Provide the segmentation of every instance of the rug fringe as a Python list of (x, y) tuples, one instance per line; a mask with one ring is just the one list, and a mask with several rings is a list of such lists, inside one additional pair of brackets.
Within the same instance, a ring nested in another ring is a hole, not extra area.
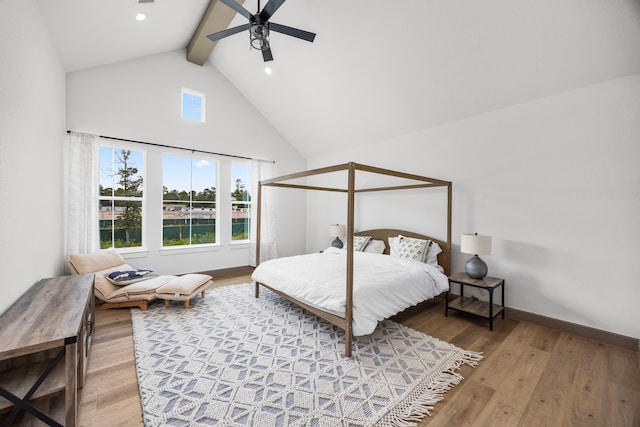
[(427, 416), (431, 416), (430, 412), (434, 407), (434, 405), (444, 399), (444, 393), (456, 386), (463, 380), (463, 376), (457, 372), (462, 364), (466, 364), (473, 368), (475, 368), (483, 358), (483, 354), (479, 352), (460, 350), (459, 357), (455, 359), (450, 367), (441, 373), (422, 389), (416, 391), (417, 396), (411, 399), (411, 403), (402, 410), (394, 414), (390, 414), (381, 421), (386, 421), (386, 425), (394, 427), (415, 427), (420, 420)]
[(483, 358), (483, 353), (481, 352), (476, 352), (464, 350), (463, 352), (464, 358), (463, 363), (464, 363), (474, 368), (476, 367)]

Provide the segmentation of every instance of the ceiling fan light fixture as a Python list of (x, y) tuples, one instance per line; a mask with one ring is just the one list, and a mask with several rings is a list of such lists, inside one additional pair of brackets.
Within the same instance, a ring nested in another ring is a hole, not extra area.
[(310, 32), (271, 22), (270, 19), (275, 12), (281, 7), (285, 0), (268, 0), (264, 8), (260, 9), (260, 1), (258, 0), (258, 12), (253, 14), (243, 7), (235, 0), (218, 0), (248, 20), (245, 24), (230, 28), (207, 35), (207, 38), (213, 42), (216, 42), (226, 37), (249, 30), (250, 42), (250, 49), (252, 48), (261, 51), (264, 62), (269, 62), (274, 60), (270, 44), (269, 36), (271, 30), (277, 33), (283, 34), (313, 43), (316, 34)]
[(249, 33), (250, 33), (250, 44), (252, 48), (263, 51), (269, 49), (269, 31), (266, 25), (258, 24), (253, 24), (251, 25)]

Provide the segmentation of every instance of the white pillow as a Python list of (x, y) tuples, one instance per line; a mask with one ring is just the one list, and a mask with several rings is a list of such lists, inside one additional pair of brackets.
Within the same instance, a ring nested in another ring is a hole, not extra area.
[(398, 253), (400, 249), (400, 244), (399, 237), (389, 237), (388, 240), (390, 247), (390, 255), (398, 257)]
[(442, 251), (441, 247), (435, 242), (432, 242), (427, 251), (424, 262), (429, 265), (438, 266), (438, 262), (437, 255), (441, 253)]
[(380, 240), (370, 240), (363, 252), (372, 253), (383, 254), (386, 247), (384, 241)]

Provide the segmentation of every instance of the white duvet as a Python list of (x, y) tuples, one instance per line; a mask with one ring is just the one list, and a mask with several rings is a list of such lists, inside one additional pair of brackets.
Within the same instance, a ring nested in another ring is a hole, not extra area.
[[(370, 253), (354, 252), (353, 323), (353, 334), (357, 336), (371, 334), (379, 321), (385, 319), (409, 307), (431, 298), (448, 289), (449, 285), (447, 277), (436, 267), (409, 259)], [(305, 303), (340, 316), (344, 318), (346, 309), (346, 251), (329, 247), (325, 252), (275, 259), (263, 262), (257, 267), (252, 276), (253, 281), (263, 283)]]

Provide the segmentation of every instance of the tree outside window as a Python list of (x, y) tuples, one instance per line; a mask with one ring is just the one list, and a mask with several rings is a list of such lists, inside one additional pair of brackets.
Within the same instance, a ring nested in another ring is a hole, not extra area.
[(232, 222), (232, 241), (238, 241), (249, 240), (250, 221), (251, 213), (251, 195), (246, 187), (251, 181), (251, 169), (250, 165), (242, 163), (232, 163), (232, 179), (231, 206), (232, 210), (231, 214)]
[(99, 216), (100, 244), (103, 249), (113, 247), (117, 248), (138, 247), (142, 246), (143, 238), (143, 190), (144, 174), (142, 169), (144, 162), (144, 153), (121, 148), (102, 146), (100, 148)]

